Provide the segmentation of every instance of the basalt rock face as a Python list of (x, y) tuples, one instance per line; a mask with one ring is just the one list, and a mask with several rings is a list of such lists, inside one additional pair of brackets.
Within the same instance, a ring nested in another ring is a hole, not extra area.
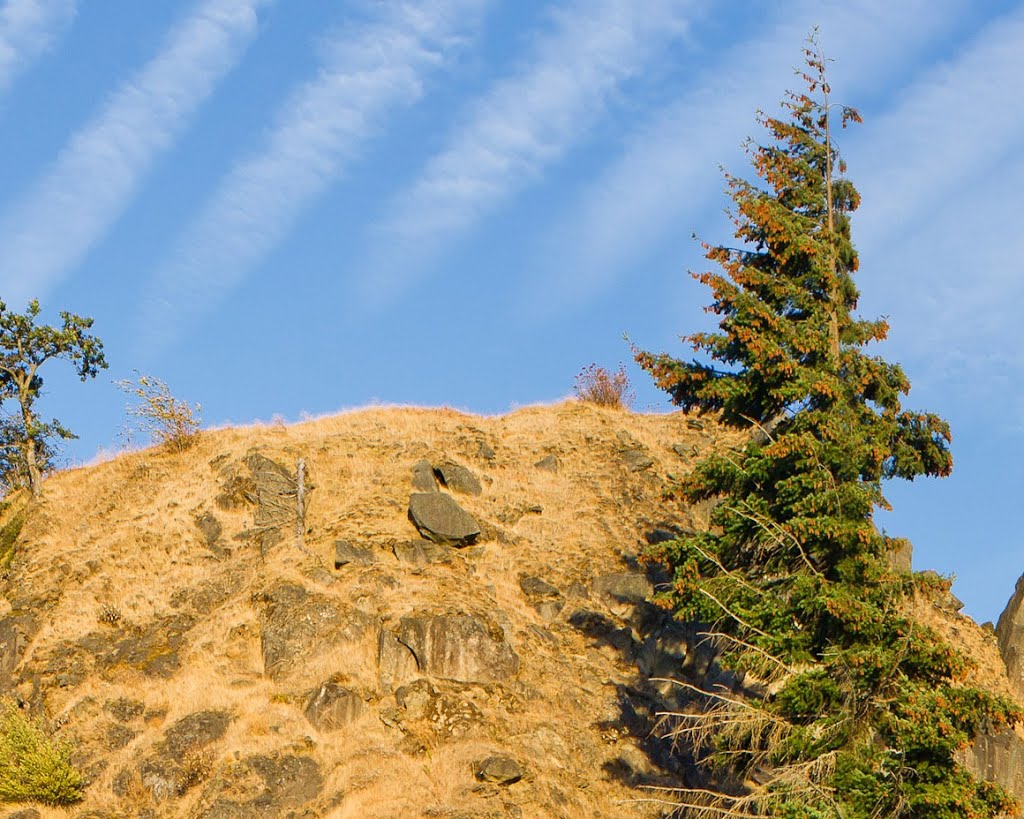
[(997, 734), (991, 734), (980, 737), (975, 743), (971, 751), (972, 769), (983, 779), (997, 782), (1014, 794), (1020, 799), (1024, 794), (1024, 740), (1017, 734), (1011, 731), (1004, 731)]
[[(664, 816), (644, 786), (700, 788), (706, 781), (658, 736), (658, 713), (686, 706), (684, 694), (663, 678), (682, 677), (695, 685), (739, 687), (718, 665), (713, 647), (648, 599), (659, 582), (637, 559), (645, 545), (705, 525), (707, 512), (666, 501), (661, 488), (668, 473), (687, 469), (712, 447), (735, 443), (706, 420), (692, 427), (684, 416), (631, 416), (574, 403), (479, 419), (448, 411), (368, 410), (302, 425), (211, 432), (184, 456), (144, 451), (49, 479), (44, 500), (24, 526), (8, 576), (0, 583), (0, 688), (46, 719), (72, 747), (91, 784), (74, 817), (473, 817), (561, 817), (579, 819)], [(984, 739), (971, 753), (977, 771), (1019, 787), (1022, 754), (1015, 734)], [(934, 610), (964, 637), (974, 635), (999, 665), (995, 639), (947, 608)], [(1019, 602), (1000, 624), (1000, 645), (1019, 646)], [(303, 462), (306, 496), (298, 518), (298, 462)]]
[(1024, 696), (1024, 575), (1017, 582), (1014, 593), (999, 619), (996, 628), (996, 634), (1000, 652), (1004, 661), (1010, 682), (1019, 695)]

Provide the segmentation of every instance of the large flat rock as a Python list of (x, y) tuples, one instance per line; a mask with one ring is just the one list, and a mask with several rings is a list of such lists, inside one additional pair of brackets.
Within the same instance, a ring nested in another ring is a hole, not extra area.
[(409, 517), (423, 537), (436, 543), (459, 547), (473, 544), (481, 532), (479, 524), (449, 495), (437, 491), (411, 494), (409, 505)]

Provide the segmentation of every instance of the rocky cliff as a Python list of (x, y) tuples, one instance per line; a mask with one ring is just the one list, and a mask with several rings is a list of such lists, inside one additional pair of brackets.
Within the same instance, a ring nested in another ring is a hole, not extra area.
[[(731, 440), (710, 424), (681, 415), (632, 415), (570, 403), (485, 419), (445, 410), (371, 409), (304, 424), (211, 431), (188, 453), (136, 452), (97, 466), (57, 474), (17, 535), (15, 555), (0, 588), (0, 689), (44, 717), (72, 746), (90, 781), (85, 802), (68, 812), (35, 808), (39, 816), (124, 817), (654, 817), (667, 813), (658, 788), (701, 783), (656, 732), (657, 713), (680, 705), (671, 676), (700, 681), (719, 673), (707, 648), (647, 601), (654, 581), (635, 560), (643, 544), (704, 523), (700, 510), (680, 507), (662, 496), (666, 476), (686, 471), (701, 453)], [(919, 610), (977, 657), (986, 684), (1009, 691), (999, 649), (1014, 626), (1000, 624), (999, 641), (967, 618), (922, 600)], [(1016, 738), (994, 737), (974, 749), (978, 766), (1004, 778), (1021, 768)], [(17, 517), (12, 503), (0, 525)]]

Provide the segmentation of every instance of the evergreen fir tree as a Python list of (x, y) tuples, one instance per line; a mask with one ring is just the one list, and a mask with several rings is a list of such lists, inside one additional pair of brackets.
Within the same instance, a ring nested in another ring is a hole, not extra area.
[(834, 144), (834, 129), (860, 120), (855, 110), (831, 104), (825, 60), (813, 35), (804, 53), (806, 91), (787, 95), (782, 118), (759, 116), (770, 137), (766, 145), (748, 145), (759, 184), (727, 175), (739, 248), (703, 245), (718, 270), (694, 275), (714, 293), (710, 310), (720, 318), (718, 331), (686, 336), (698, 357), (692, 361), (637, 351), (637, 360), (683, 409), (718, 414), (724, 424), (751, 432), (746, 445), (704, 458), (678, 488), (690, 502), (712, 499), (711, 529), (653, 547), (648, 556), (669, 568), (674, 584), (660, 598), (684, 620), (707, 623), (726, 665), (743, 673), (754, 696), (696, 691), (704, 710), (681, 718), (676, 734), (688, 738), (705, 762), (732, 770), (747, 785), (740, 794), (682, 791), (681, 799), (703, 816), (864, 817), (988, 817), (1015, 810), (1015, 802), (995, 784), (976, 781), (957, 759), (978, 732), (1012, 726), (1023, 716), (1010, 701), (970, 685), (971, 661), (909, 612), (914, 597), (945, 592), (949, 584), (894, 570), (890, 555), (901, 544), (877, 530), (872, 513), (887, 506), (881, 483), (891, 477), (946, 476), (951, 468), (949, 427), (940, 417), (901, 408), (910, 383), (901, 368), (865, 351), (869, 344), (886, 338), (887, 323), (856, 318), (858, 256), (851, 241), (850, 216), (860, 202)]

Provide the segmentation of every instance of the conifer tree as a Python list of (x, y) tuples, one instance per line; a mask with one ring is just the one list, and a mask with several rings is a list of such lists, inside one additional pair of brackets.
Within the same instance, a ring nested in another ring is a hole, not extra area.
[(805, 49), (804, 92), (787, 94), (781, 118), (758, 116), (770, 137), (764, 145), (747, 144), (759, 183), (726, 175), (738, 248), (704, 244), (706, 256), (719, 269), (693, 275), (711, 289), (719, 330), (684, 337), (697, 355), (692, 361), (637, 350), (637, 360), (685, 410), (718, 414), (724, 424), (750, 432), (744, 445), (706, 457), (679, 486), (679, 496), (689, 501), (712, 500), (711, 529), (652, 547), (649, 558), (667, 566), (674, 582), (659, 598), (683, 620), (705, 623), (727, 666), (745, 675), (745, 692), (694, 691), (700, 712), (679, 718), (675, 735), (686, 738), (704, 763), (730, 770), (745, 786), (726, 794), (710, 790), (680, 792), (696, 816), (869, 817), (987, 817), (1015, 810), (1015, 802), (995, 784), (977, 781), (957, 759), (978, 732), (1013, 726), (1023, 716), (1010, 701), (970, 685), (971, 661), (910, 612), (912, 600), (948, 591), (948, 583), (896, 570), (890, 556), (902, 543), (880, 532), (873, 521), (874, 510), (888, 508), (881, 486), (886, 479), (947, 475), (952, 467), (949, 425), (934, 414), (905, 411), (900, 402), (911, 386), (902, 368), (866, 351), (887, 334), (887, 322), (856, 317), (858, 256), (851, 241), (850, 216), (860, 202), (835, 146), (835, 129), (861, 120), (854, 109), (832, 105), (822, 52), (813, 34)]

